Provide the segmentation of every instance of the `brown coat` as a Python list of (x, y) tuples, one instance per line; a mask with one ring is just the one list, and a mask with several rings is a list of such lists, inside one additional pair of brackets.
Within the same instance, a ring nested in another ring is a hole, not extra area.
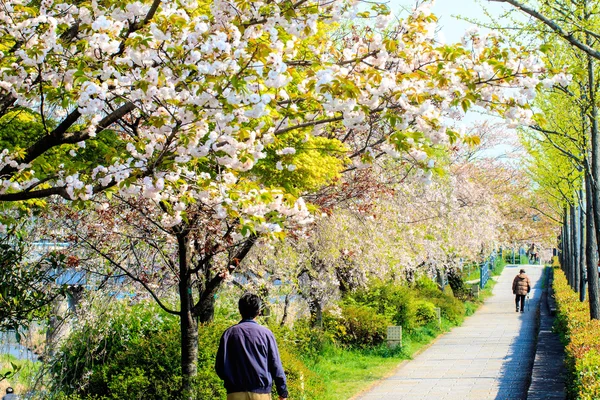
[(514, 277), (512, 288), (514, 294), (523, 295), (527, 295), (531, 289), (531, 285), (530, 281), (528, 277), (525, 273), (521, 273)]

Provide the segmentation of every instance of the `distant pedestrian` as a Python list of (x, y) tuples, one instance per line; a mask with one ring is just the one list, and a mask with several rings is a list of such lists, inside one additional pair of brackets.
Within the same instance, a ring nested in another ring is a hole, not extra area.
[(3, 396), (2, 400), (18, 400), (19, 398), (15, 393), (14, 395), (14, 390), (12, 387), (8, 387), (6, 390), (6, 394), (7, 395)]
[(538, 263), (538, 252), (535, 243), (531, 243), (531, 244), (528, 250), (528, 256), (530, 263)]
[(515, 298), (516, 312), (524, 312), (525, 300), (526, 295), (531, 291), (531, 283), (529, 278), (526, 274), (524, 269), (521, 269), (519, 274), (515, 276), (512, 287), (513, 293), (516, 297)]
[(262, 304), (260, 298), (254, 294), (247, 293), (240, 298), (238, 305), (242, 320), (237, 324), (227, 329), (222, 336), (216, 358), (215, 369), (218, 376), (223, 380), (227, 393), (227, 400), (270, 400), (272, 384), (274, 380), (280, 400), (285, 400), (288, 396), (285, 374), (281, 362), (275, 338), (273, 334), (269, 329), (258, 324), (255, 320), (260, 312)]

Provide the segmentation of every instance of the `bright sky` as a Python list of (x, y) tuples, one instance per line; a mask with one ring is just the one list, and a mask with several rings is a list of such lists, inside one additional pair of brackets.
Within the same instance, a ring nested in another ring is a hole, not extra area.
[[(485, 23), (488, 19), (484, 12), (484, 6), (492, 16), (499, 17), (509, 8), (505, 4), (486, 0), (437, 0), (432, 10), (435, 15), (439, 18), (439, 25), (447, 43), (455, 42), (459, 41), (466, 30), (473, 25), (458, 18), (462, 17), (479, 20)], [(390, 0), (389, 5), (395, 13), (401, 12), (403, 6), (410, 9), (414, 6), (414, 1), (408, 0)]]
[[(511, 9), (506, 4), (485, 0), (436, 0), (435, 4), (432, 10), (434, 14), (438, 17), (439, 35), (439, 39), (443, 40), (447, 43), (459, 42), (466, 30), (474, 25), (461, 19), (462, 18), (484, 22), (488, 22), (489, 18), (483, 8), (494, 18), (497, 19)], [(473, 124), (479, 121), (502, 122), (502, 119), (498, 117), (493, 117), (470, 111), (463, 120), (457, 124), (469, 127)], [(392, 9), (394, 14), (407, 15), (401, 12), (403, 7), (410, 9), (414, 6), (414, 0), (390, 0), (389, 5)], [(501, 154), (508, 150), (507, 146), (502, 145), (493, 150), (494, 155), (497, 153)], [(511, 134), (515, 133), (511, 130), (508, 130)]]

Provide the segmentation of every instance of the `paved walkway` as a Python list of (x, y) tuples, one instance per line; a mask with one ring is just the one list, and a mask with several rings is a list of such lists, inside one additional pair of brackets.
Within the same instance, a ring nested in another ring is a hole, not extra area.
[[(371, 390), (356, 398), (362, 400), (488, 400), (526, 400), (527, 392), (535, 352), (536, 314), (541, 295), (541, 278), (543, 266), (506, 266), (493, 291), (493, 296), (488, 299), (474, 315), (466, 319), (464, 324), (439, 338), (433, 345), (404, 365), (391, 377), (381, 382)], [(524, 314), (515, 313), (514, 297), (511, 290), (512, 280), (521, 268), (525, 268), (532, 282), (531, 300)]]

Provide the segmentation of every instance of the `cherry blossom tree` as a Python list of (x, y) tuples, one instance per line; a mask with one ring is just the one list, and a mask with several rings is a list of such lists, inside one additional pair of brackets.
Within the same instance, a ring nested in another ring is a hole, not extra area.
[[(434, 39), (436, 17), (429, 12), (431, 2), (421, 2), (406, 19), (392, 23), (387, 6), (371, 2), (366, 9), (360, 1), (283, 1), (279, 2), (231, 1), (100, 1), (79, 3), (45, 0), (38, 5), (28, 5), (22, 0), (3, 0), (0, 12), (1, 52), (0, 63), (0, 114), (26, 112), (34, 116), (43, 133), (10, 145), (0, 153), (0, 201), (10, 204), (59, 196), (81, 209), (93, 201), (99, 214), (106, 212), (115, 217), (115, 230), (124, 229), (132, 258), (140, 247), (152, 250), (172, 272), (180, 303), (173, 311), (181, 319), (184, 392), (196, 371), (198, 319), (210, 321), (212, 298), (227, 275), (235, 271), (258, 237), (281, 237), (286, 227), (310, 222), (309, 208), (300, 197), (335, 182), (343, 171), (365, 168), (381, 155), (410, 158), (429, 178), (433, 154), (461, 136), (446, 125), (446, 119), (461, 117), (473, 104), (504, 115), (511, 122), (527, 121), (532, 114), (527, 103), (534, 95), (544, 69), (537, 55), (523, 49), (503, 46), (500, 36), (471, 33), (457, 45), (438, 45)], [(128, 274), (147, 290), (152, 289), (142, 276)], [(123, 267), (115, 257), (105, 258), (116, 268)], [(0, 229), (13, 222), (2, 214)], [(504, 90), (511, 87), (526, 88), (516, 94)], [(141, 244), (150, 234), (158, 235), (156, 240)], [(559, 83), (565, 78), (560, 74), (550, 78)]]
[[(269, 298), (281, 300), (278, 308), (282, 323), (288, 320), (292, 308), (296, 309), (301, 297), (314, 325), (318, 326), (324, 310), (349, 291), (367, 286), (374, 280), (381, 279), (403, 282), (424, 274), (434, 278), (460, 265), (460, 260), (479, 262), (497, 247), (534, 241), (541, 246), (552, 244), (554, 224), (546, 219), (534, 220), (532, 216), (540, 214), (540, 208), (532, 209), (536, 195), (530, 178), (521, 166), (505, 162), (489, 150), (500, 144), (517, 143), (517, 134), (508, 135), (504, 126), (475, 125), (469, 132), (476, 145), (459, 144), (445, 160), (444, 173), (440, 171), (432, 176), (406, 165), (400, 169), (399, 162), (383, 161), (374, 167), (379, 185), (371, 185), (372, 191), (363, 196), (352, 197), (351, 201), (341, 201), (319, 217), (310, 229), (301, 234), (291, 233), (280, 243), (266, 243), (253, 249), (243, 264), (245, 272), (236, 285), (248, 285), (269, 294)], [(290, 306), (289, 298), (296, 298), (294, 307)], [(409, 171), (399, 174), (399, 170)]]

